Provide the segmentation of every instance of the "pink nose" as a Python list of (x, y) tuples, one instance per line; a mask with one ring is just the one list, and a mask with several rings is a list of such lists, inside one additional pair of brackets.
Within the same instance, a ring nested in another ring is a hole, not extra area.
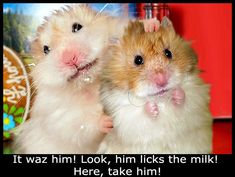
[(157, 86), (162, 87), (166, 86), (166, 85), (168, 81), (167, 75), (164, 73), (157, 73), (156, 77), (155, 78), (155, 84), (156, 82)]
[(83, 59), (84, 61), (85, 56), (86, 55), (82, 52), (74, 50), (65, 50), (62, 54), (62, 61), (65, 65), (70, 66), (78, 65), (78, 64), (82, 62)]

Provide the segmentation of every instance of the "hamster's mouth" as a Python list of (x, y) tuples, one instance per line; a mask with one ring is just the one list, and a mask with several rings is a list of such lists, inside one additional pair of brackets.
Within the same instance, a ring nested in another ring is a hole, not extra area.
[(88, 63), (83, 66), (77, 67), (79, 66), (76, 67), (77, 71), (71, 76), (70, 75), (69, 80), (72, 80), (76, 78), (81, 75), (81, 74), (86, 72), (90, 70), (97, 62), (98, 59), (93, 60), (92, 62)]
[(153, 94), (148, 95), (151, 96), (162, 96), (166, 94), (164, 93), (166, 93), (170, 90), (168, 89), (161, 89), (161, 90)]

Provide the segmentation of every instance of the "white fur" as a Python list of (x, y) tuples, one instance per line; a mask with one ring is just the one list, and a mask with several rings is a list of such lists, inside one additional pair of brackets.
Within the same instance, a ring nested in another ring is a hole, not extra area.
[(157, 99), (159, 110), (159, 114), (157, 118), (153, 119), (146, 114), (144, 109), (145, 99), (139, 97), (137, 106), (134, 106), (129, 100), (128, 93), (117, 89), (110, 91), (108, 87), (104, 86), (102, 94), (103, 104), (114, 119), (114, 128), (112, 132), (106, 136), (100, 146), (98, 153), (151, 153), (155, 154), (160, 153), (211, 153), (212, 143), (212, 132), (211, 125), (212, 121), (210, 113), (208, 109), (209, 96), (208, 92), (209, 90), (208, 85), (202, 84), (198, 84), (200, 81), (199, 76), (191, 75), (183, 78), (181, 86), (185, 92), (185, 103), (180, 107), (174, 106), (171, 100), (171, 90), (164, 96)]
[[(100, 102), (99, 95), (100, 84), (99, 80), (99, 76), (103, 61), (100, 57), (101, 53), (104, 52), (110, 36), (120, 36), (126, 23), (120, 24), (121, 20), (107, 17), (106, 15), (90, 13), (92, 11), (83, 6), (75, 6), (66, 11), (55, 14), (49, 18), (38, 35), (38, 42), (35, 56), (38, 62), (32, 73), (33, 79), (33, 83), (36, 87), (37, 93), (33, 106), (31, 110), (30, 119), (23, 124), (19, 129), (19, 135), (17, 135), (15, 143), (16, 153), (25, 153), (29, 154), (36, 153), (96, 153), (98, 146), (104, 135), (99, 129), (99, 122), (100, 118), (103, 114), (103, 108)], [(81, 75), (70, 83), (67, 78), (75, 72), (72, 68), (65, 68), (61, 67), (61, 61), (62, 51), (66, 49), (70, 49), (71, 46), (85, 52), (87, 56), (83, 62), (88, 63), (98, 58), (98, 63), (88, 71), (93, 83), (84, 83)], [(84, 27), (76, 33), (72, 33), (72, 24), (78, 22)], [(46, 56), (43, 52), (43, 45), (47, 45), (52, 49)]]
[[(18, 141), (19, 147), (19, 152), (26, 153), (90, 153), (95, 152), (102, 135), (99, 131), (98, 124), (99, 119), (102, 114), (102, 106), (98, 102), (98, 84), (92, 84), (89, 89), (88, 85), (85, 90), (69, 90), (72, 92), (69, 92), (62, 88), (54, 88), (54, 92), (49, 91), (51, 88), (40, 90), (38, 94), (31, 112), (32, 117), (21, 128), (21, 133)], [(95, 89), (96, 93), (93, 93)], [(92, 93), (92, 96), (88, 95)], [(82, 126), (84, 126), (82, 130)]]

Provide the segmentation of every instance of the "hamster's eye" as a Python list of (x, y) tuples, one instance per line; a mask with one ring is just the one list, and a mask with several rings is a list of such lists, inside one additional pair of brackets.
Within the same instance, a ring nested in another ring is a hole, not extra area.
[(170, 50), (169, 49), (165, 49), (164, 52), (165, 56), (169, 59), (172, 59), (172, 54)]
[(82, 25), (78, 23), (74, 23), (72, 26), (72, 32), (75, 33), (80, 30), (83, 26)]
[(138, 55), (136, 56), (135, 57), (134, 62), (136, 65), (140, 65), (144, 64), (144, 60), (142, 56)]
[(43, 48), (44, 53), (47, 54), (50, 52), (50, 47), (46, 45), (44, 45)]

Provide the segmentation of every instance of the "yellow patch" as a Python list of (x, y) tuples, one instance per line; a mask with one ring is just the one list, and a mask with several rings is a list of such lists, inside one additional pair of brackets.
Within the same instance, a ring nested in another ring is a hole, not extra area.
[(8, 118), (4, 118), (4, 124), (7, 125), (10, 123), (10, 119), (7, 117)]

